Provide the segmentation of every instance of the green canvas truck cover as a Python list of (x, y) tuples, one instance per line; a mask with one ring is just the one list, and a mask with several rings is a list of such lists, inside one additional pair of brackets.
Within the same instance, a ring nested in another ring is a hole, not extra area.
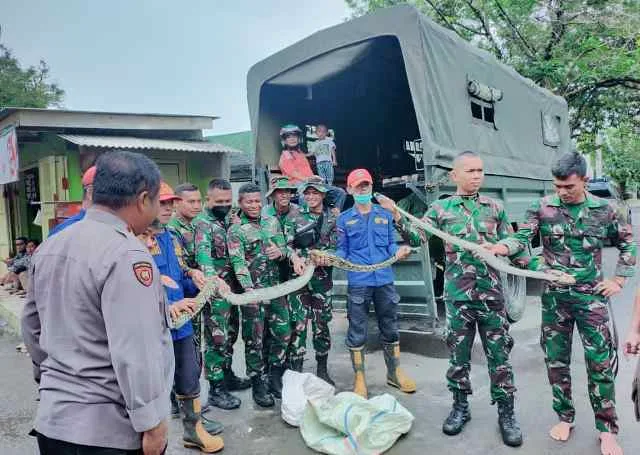
[[(399, 45), (424, 153), (424, 164), (450, 168), (453, 157), (459, 152), (470, 149), (478, 152), (483, 156), (486, 174), (544, 180), (550, 180), (550, 164), (560, 153), (569, 150), (568, 108), (565, 100), (538, 86), (509, 67), (501, 63), (492, 55), (468, 43), (451, 31), (440, 26), (411, 6), (402, 5), (375, 12), (318, 32), (255, 64), (250, 70), (247, 77), (248, 103), (256, 150), (256, 166), (277, 164), (280, 152), (278, 130), (283, 121), (260, 98), (266, 86), (307, 87), (310, 94), (315, 85), (339, 75), (366, 57), (374, 41), (383, 37), (394, 37)], [(493, 108), (491, 125), (473, 118), (469, 103), (474, 100), (481, 105)], [(382, 61), (377, 69), (374, 62), (367, 71), (387, 71)], [(340, 94), (336, 92), (336, 102), (340, 103)], [(367, 78), (366, 72), (357, 76)]]

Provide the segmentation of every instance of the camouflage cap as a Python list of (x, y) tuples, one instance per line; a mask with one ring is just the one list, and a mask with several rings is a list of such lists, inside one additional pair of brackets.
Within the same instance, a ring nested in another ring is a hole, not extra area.
[(300, 190), (303, 194), (308, 188), (313, 188), (322, 193), (328, 192), (327, 184), (326, 186), (321, 178), (315, 176), (307, 179), (301, 185)]
[(270, 197), (274, 191), (279, 190), (288, 190), (293, 192), (297, 190), (297, 186), (291, 184), (288, 177), (284, 176), (278, 176), (280, 177), (275, 177), (271, 179), (270, 183), (270, 187), (267, 193), (266, 192), (266, 197)]

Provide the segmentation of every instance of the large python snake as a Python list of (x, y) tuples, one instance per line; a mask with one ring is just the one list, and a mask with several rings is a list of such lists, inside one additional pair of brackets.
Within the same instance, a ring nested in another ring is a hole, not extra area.
[(540, 272), (517, 268), (505, 262), (482, 246), (449, 234), (434, 227), (430, 224), (421, 220), (402, 209), (396, 206), (398, 212), (420, 228), (438, 237), (447, 242), (470, 251), (477, 257), (491, 267), (495, 269), (509, 274), (553, 282), (559, 284), (570, 285), (575, 284), (575, 278), (568, 274), (560, 271), (554, 270), (546, 272)]
[[(271, 287), (257, 289), (241, 294), (237, 294), (230, 291), (224, 292), (219, 290), (215, 280), (209, 279), (195, 298), (197, 304), (194, 312), (190, 314), (185, 312), (179, 315), (177, 319), (172, 322), (172, 328), (177, 329), (183, 326), (203, 309), (206, 303), (216, 296), (226, 300), (231, 304), (240, 306), (258, 302), (272, 300), (290, 294), (304, 287), (310, 280), (315, 270), (314, 259), (325, 258), (328, 266), (332, 266), (350, 271), (369, 272), (388, 267), (398, 260), (397, 256), (393, 256), (382, 262), (370, 265), (355, 264), (326, 251), (314, 249), (309, 252), (310, 261), (308, 262), (302, 275), (290, 280)], [(569, 275), (560, 271), (539, 272), (516, 268), (500, 259), (480, 245), (468, 241), (451, 235), (432, 226), (396, 206), (396, 209), (418, 227), (450, 243), (473, 252), (475, 256), (482, 260), (495, 269), (509, 274), (564, 284), (575, 284), (575, 279)]]
[(367, 272), (378, 270), (389, 266), (398, 261), (398, 256), (393, 256), (386, 260), (372, 265), (355, 264), (328, 252), (323, 250), (314, 249), (309, 251), (309, 258), (312, 260), (307, 263), (303, 274), (293, 279), (270, 287), (257, 289), (241, 294), (237, 294), (230, 291), (224, 292), (219, 290), (215, 280), (211, 279), (206, 280), (206, 284), (195, 298), (197, 304), (193, 314), (181, 313), (177, 319), (173, 321), (171, 329), (179, 329), (202, 310), (208, 301), (217, 296), (234, 305), (241, 306), (257, 302), (273, 300), (292, 293), (304, 287), (311, 279), (315, 270), (314, 259), (326, 258), (328, 265), (350, 271)]

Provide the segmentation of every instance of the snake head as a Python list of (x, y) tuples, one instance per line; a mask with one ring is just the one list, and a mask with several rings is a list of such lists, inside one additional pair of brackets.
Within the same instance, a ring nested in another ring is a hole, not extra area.
[(549, 270), (544, 273), (549, 275), (553, 278), (552, 281), (561, 284), (570, 285), (575, 284), (576, 281), (574, 277), (564, 272), (557, 270)]

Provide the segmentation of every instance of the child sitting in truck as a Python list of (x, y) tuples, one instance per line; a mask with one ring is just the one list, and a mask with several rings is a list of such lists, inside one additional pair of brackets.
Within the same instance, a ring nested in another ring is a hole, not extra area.
[(316, 134), (318, 138), (315, 142), (311, 143), (307, 156), (315, 156), (316, 164), (318, 175), (323, 179), (326, 184), (331, 185), (333, 184), (334, 174), (334, 168), (337, 164), (336, 155), (336, 148), (334, 140), (330, 137), (327, 137), (328, 133), (328, 129), (326, 125), (320, 123), (316, 128)]
[[(280, 131), (280, 137), (283, 148), (279, 162), (279, 168), (283, 175), (289, 178), (289, 182), (297, 186), (314, 175), (306, 155), (302, 150), (301, 146), (303, 137), (302, 130), (296, 125), (289, 124), (282, 127)], [(328, 185), (327, 197), (325, 201), (328, 207), (332, 208), (336, 208), (339, 213), (341, 211), (346, 197), (346, 192), (341, 188), (332, 185)]]

